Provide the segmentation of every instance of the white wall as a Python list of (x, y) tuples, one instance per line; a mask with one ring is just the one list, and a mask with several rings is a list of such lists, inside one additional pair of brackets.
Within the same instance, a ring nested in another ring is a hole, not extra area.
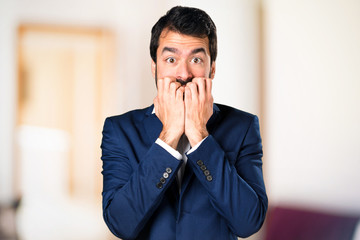
[(16, 88), (15, 83), (15, 73), (16, 69), (15, 40), (16, 29), (14, 27), (14, 12), (15, 6), (13, 1), (0, 0), (0, 203), (8, 204), (12, 198), (13, 192), (12, 188), (13, 184), (12, 180), (13, 158), (13, 144), (14, 138), (13, 134), (14, 122), (15, 107), (14, 103), (16, 98), (15, 91)]
[(360, 210), (360, 104), (360, 1), (356, 0), (302, 0), (269, 0), (265, 2), (266, 52), (266, 123), (265, 128), (266, 144), (266, 164), (268, 192), (273, 205), (283, 202), (339, 211), (343, 210), (359, 214)]

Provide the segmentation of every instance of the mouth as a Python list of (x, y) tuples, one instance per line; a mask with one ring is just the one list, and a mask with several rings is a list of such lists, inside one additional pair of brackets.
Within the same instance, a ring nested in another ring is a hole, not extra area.
[(190, 78), (186, 80), (185, 81), (181, 79), (176, 79), (176, 82), (178, 82), (182, 85), (180, 86), (184, 86), (189, 82), (191, 82), (193, 78)]

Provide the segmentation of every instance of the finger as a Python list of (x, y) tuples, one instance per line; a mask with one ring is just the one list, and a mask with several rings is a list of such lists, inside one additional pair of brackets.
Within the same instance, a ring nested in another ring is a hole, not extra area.
[(163, 95), (163, 100), (167, 101), (170, 96), (170, 87), (171, 79), (169, 77), (165, 77), (164, 80)]
[(178, 90), (178, 88), (180, 88), (182, 86), (181, 83), (177, 82), (178, 81), (174, 81), (170, 83), (173, 84), (176, 86), (176, 90)]
[(206, 96), (205, 81), (207, 80), (204, 78), (197, 78), (195, 81), (195, 82), (197, 85), (199, 97), (200, 100), (205, 100)]
[(176, 94), (176, 100), (179, 101), (183, 101), (185, 89), (185, 87), (179, 87), (178, 89), (177, 87)]
[(158, 96), (161, 98), (162, 97), (164, 89), (164, 81), (163, 79), (159, 79), (157, 80)]
[(212, 80), (213, 79), (210, 78), (206, 79), (206, 93), (209, 98), (212, 94), (211, 92), (212, 90)]
[(197, 101), (198, 97), (198, 88), (196, 83), (190, 82), (186, 85), (189, 87), (191, 95), (191, 100), (193, 101)]
[(170, 88), (170, 84), (173, 82), (176, 82), (176, 79), (172, 77), (165, 77), (164, 80), (164, 84), (166, 89), (169, 89)]
[(169, 91), (170, 87), (171, 79), (172, 78), (166, 77), (164, 79), (164, 91)]
[(176, 83), (176, 79), (171, 77), (166, 77), (165, 79), (166, 83), (165, 81), (166, 86), (165, 89), (166, 89), (166, 93), (164, 93), (168, 95), (168, 97), (172, 97), (175, 98), (175, 94), (177, 87)]
[(173, 95), (174, 97), (176, 96), (176, 92), (181, 85), (180, 83), (175, 82), (171, 82), (170, 85), (169, 91), (172, 97)]
[(187, 86), (185, 86), (185, 107), (188, 107), (192, 100), (192, 97), (190, 88)]

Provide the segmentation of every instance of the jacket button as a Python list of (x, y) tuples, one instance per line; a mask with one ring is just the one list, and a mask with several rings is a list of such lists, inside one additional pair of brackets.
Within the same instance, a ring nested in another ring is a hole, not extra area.
[(160, 183), (163, 184), (166, 182), (166, 179), (162, 177), (160, 179)]
[(169, 175), (172, 171), (172, 169), (168, 167), (167, 169), (166, 167), (166, 171)]
[(163, 176), (166, 180), (169, 176), (170, 175), (166, 172), (165, 173), (164, 171)]
[(156, 187), (160, 189), (163, 187), (163, 184), (160, 182), (156, 184)]
[(202, 160), (199, 160), (195, 163), (198, 163), (196, 164), (200, 166), (205, 164), (203, 162)]
[(204, 173), (205, 176), (209, 176), (210, 175), (210, 171), (209, 170), (205, 170)]
[(204, 171), (207, 169), (205, 165), (201, 165), (200, 168), (203, 172)]
[(209, 182), (213, 180), (211, 179), (213, 179), (211, 175), (208, 175), (206, 178), (208, 182), (209, 180)]

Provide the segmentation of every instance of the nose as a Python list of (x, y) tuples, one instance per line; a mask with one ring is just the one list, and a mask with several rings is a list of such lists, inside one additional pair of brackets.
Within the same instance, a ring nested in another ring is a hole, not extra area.
[(176, 78), (181, 80), (186, 81), (193, 78), (192, 74), (187, 62), (183, 62), (179, 64), (178, 63), (176, 74)]

